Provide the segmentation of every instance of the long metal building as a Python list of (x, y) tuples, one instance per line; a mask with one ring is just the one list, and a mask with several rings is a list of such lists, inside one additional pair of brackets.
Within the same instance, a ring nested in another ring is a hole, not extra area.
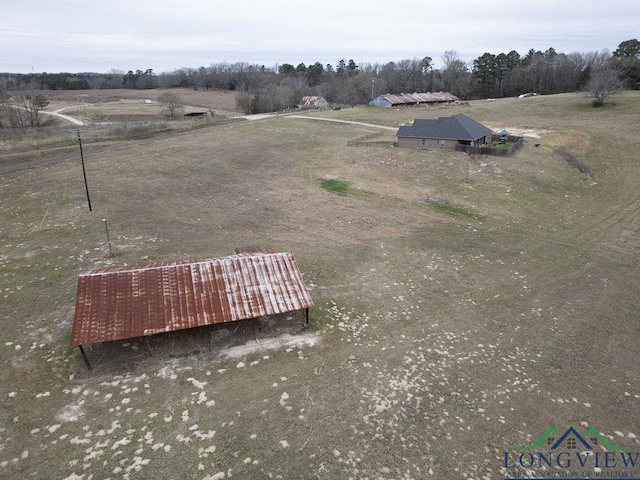
[(433, 104), (452, 103), (459, 102), (459, 98), (447, 92), (429, 92), (425, 93), (418, 93), (408, 94), (404, 93), (398, 94), (387, 94), (381, 95), (373, 99), (369, 103), (370, 106), (386, 107), (388, 108), (396, 106), (407, 106), (425, 104)]

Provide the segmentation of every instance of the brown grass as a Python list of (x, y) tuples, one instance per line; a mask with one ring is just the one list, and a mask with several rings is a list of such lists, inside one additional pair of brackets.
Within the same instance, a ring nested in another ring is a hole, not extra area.
[[(86, 127), (81, 128), (85, 147), (92, 145), (103, 147), (115, 145), (127, 140), (153, 137), (166, 132), (177, 133), (230, 122), (240, 114), (235, 109), (235, 93), (226, 91), (195, 91), (191, 89), (174, 89), (170, 91), (182, 100), (184, 107), (176, 109), (173, 116), (157, 100), (166, 90), (131, 90), (47, 91), (39, 92), (48, 98), (51, 104), (40, 114), (42, 129), (0, 129), (0, 169), (27, 162), (48, 159), (72, 158), (78, 155), (77, 132), (78, 127), (47, 113), (58, 111), (66, 115), (85, 121)], [(207, 112), (207, 117), (194, 119), (184, 117), (185, 112)]]
[(107, 90), (73, 91), (41, 91), (50, 101), (49, 111), (66, 106), (72, 110), (77, 107), (78, 100), (86, 105), (116, 104), (121, 105), (128, 105), (133, 104), (138, 106), (138, 111), (144, 108), (144, 101), (148, 99), (155, 101), (165, 92), (171, 92), (181, 98), (184, 104), (193, 107), (218, 110), (224, 112), (234, 112), (241, 113), (237, 109), (235, 102), (235, 93), (230, 91), (208, 90), (196, 90), (184, 88), (166, 90), (162, 89), (146, 90), (131, 90), (127, 89)]
[[(0, 176), (0, 244), (0, 360), (5, 365), (0, 386), (0, 474), (10, 478), (70, 476), (164, 478), (277, 478), (499, 478), (505, 451), (509, 446), (530, 444), (550, 427), (595, 426), (617, 443), (638, 450), (640, 400), (638, 356), (633, 354), (638, 337), (640, 177), (637, 155), (640, 94), (624, 94), (613, 109), (583, 108), (588, 100), (575, 95), (543, 96), (528, 104), (508, 99), (456, 107), (483, 123), (545, 132), (509, 159), (369, 145), (347, 147), (347, 141), (372, 133), (369, 127), (285, 118), (218, 126), (121, 145), (119, 149), (90, 152), (85, 159), (95, 212), (88, 212), (79, 164), (71, 162)], [(152, 338), (153, 358), (138, 339), (114, 345), (92, 373), (85, 371), (78, 353), (67, 348), (78, 272), (87, 268), (136, 262), (224, 255), (245, 244), (293, 251), (317, 304), (310, 316), (320, 344), (249, 353), (243, 358), (220, 359), (218, 349), (200, 349), (197, 336), (181, 350), (161, 350)], [(456, 109), (409, 109), (398, 111), (358, 108), (311, 114), (391, 125), (420, 116), (449, 114)], [(456, 217), (428, 206), (427, 198), (439, 198), (482, 217)], [(561, 146), (585, 164), (596, 180), (590, 183), (555, 152)], [(322, 177), (348, 181), (347, 195), (336, 195), (320, 187)], [(118, 256), (109, 259), (101, 216), (106, 214)]]

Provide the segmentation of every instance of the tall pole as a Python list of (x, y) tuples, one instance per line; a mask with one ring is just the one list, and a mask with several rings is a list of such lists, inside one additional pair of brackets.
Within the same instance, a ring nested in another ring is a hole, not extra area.
[(92, 211), (92, 207), (89, 192), (86, 173), (85, 165), (83, 156), (83, 152), (81, 138), (80, 130), (78, 130), (77, 133), (79, 143), (81, 160), (85, 187), (89, 210)]
[(372, 79), (372, 92), (371, 97), (373, 100), (374, 96), (374, 87), (375, 79), (376, 78)]

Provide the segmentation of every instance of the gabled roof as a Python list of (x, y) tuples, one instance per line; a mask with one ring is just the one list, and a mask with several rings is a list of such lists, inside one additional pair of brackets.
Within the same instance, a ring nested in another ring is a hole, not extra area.
[(432, 138), (447, 140), (465, 140), (474, 141), (492, 133), (492, 130), (467, 116), (463, 114), (458, 114), (451, 117), (441, 117), (437, 119), (416, 119), (412, 126), (404, 126), (400, 127), (396, 135), (398, 137)]
[(551, 449), (555, 449), (559, 448), (566, 439), (572, 435), (576, 439), (588, 450), (592, 450), (592, 446), (571, 426), (552, 446)]
[[(590, 427), (581, 435), (572, 427), (568, 428), (564, 434), (560, 435), (560, 431), (555, 427), (551, 427), (534, 443), (531, 445), (514, 447), (515, 450), (533, 450), (543, 448), (550, 445), (550, 449), (559, 449), (565, 441), (572, 436), (584, 446), (587, 450), (593, 450), (595, 446), (599, 444), (603, 447), (610, 451), (629, 450), (631, 447), (613, 445), (594, 427)], [(561, 438), (556, 440), (557, 435)], [(589, 442), (584, 438), (589, 438)]]
[(304, 96), (301, 101), (298, 105), (302, 107), (311, 107), (315, 106), (319, 104), (328, 103), (323, 97), (319, 96)]
[(74, 346), (118, 340), (214, 324), (279, 314), (311, 307), (313, 302), (296, 264), (293, 254), (286, 252), (241, 253), (240, 254), (197, 261), (162, 262), (92, 270), (79, 275), (76, 305), (70, 344)]

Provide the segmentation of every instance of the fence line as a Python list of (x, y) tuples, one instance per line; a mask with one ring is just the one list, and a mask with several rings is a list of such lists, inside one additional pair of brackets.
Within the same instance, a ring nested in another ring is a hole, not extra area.
[(386, 132), (376, 132), (351, 140), (347, 141), (347, 146), (353, 146), (358, 145), (365, 142), (365, 141), (373, 139), (382, 136)]
[[(523, 147), (523, 137), (511, 136), (507, 136), (507, 142), (513, 144), (508, 148), (476, 147), (468, 145), (456, 145), (456, 151), (465, 152), (471, 154), (475, 154), (499, 156), (509, 156), (519, 149)], [(500, 135), (492, 135), (492, 141), (500, 141)]]

